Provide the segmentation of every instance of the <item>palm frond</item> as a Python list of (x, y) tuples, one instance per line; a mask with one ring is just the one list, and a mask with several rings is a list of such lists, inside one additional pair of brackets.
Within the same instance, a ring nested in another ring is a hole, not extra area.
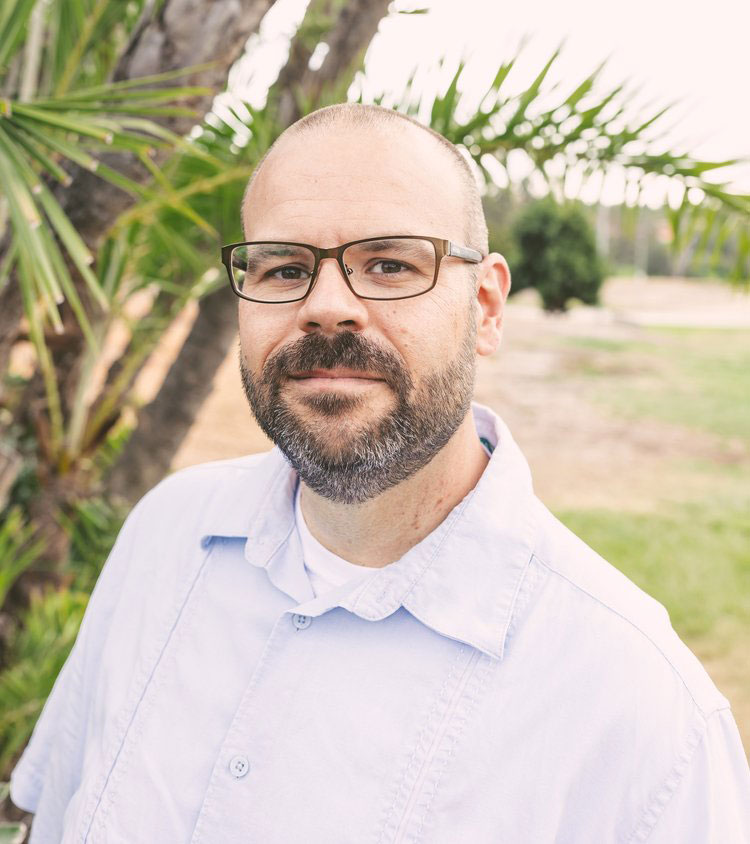
[[(87, 101), (96, 111), (88, 112), (63, 109), (61, 102), (9, 103), (0, 128), (0, 172), (4, 177), (18, 261), (23, 254), (26, 270), (18, 279), (27, 279), (29, 301), (41, 301), (42, 311), (55, 331), (62, 329), (58, 307), (64, 300), (69, 303), (88, 342), (94, 344), (94, 335), (86, 312), (68, 272), (63, 250), (100, 308), (108, 309), (107, 295), (91, 268), (93, 257), (45, 183), (49, 179), (66, 184), (70, 181), (64, 163), (71, 162), (88, 169), (136, 196), (167, 201), (163, 194), (152, 192), (105, 164), (80, 144), (88, 138), (94, 151), (100, 146), (131, 150), (146, 164), (153, 146), (164, 146), (178, 142), (171, 133), (144, 117), (118, 119), (109, 112), (105, 86), (99, 86), (100, 96)], [(173, 99), (185, 95), (181, 89), (173, 87), (168, 94)], [(164, 98), (164, 91), (155, 97), (147, 90), (146, 101), (158, 101)], [(183, 208), (197, 225), (203, 222)], [(122, 107), (119, 101), (114, 103), (115, 111)]]
[[(605, 174), (613, 167), (621, 168), (633, 182), (638, 196), (651, 179), (664, 175), (684, 188), (686, 199), (677, 209), (665, 209), (675, 232), (674, 245), (685, 244), (686, 214), (689, 218), (692, 236), (687, 238), (698, 257), (717, 253), (714, 221), (723, 221), (720, 249), (729, 237), (736, 239), (738, 254), (733, 273), (737, 279), (750, 278), (745, 245), (750, 239), (750, 196), (734, 193), (715, 177), (737, 160), (709, 161), (658, 147), (664, 144), (658, 132), (673, 105), (634, 109), (634, 93), (625, 82), (604, 90), (599, 82), (604, 63), (566, 92), (548, 80), (561, 52), (559, 47), (544, 63), (526, 89), (510, 94), (504, 89), (520, 54), (501, 64), (478, 106), (465, 121), (455, 117), (461, 110), (464, 65), (460, 63), (443, 91), (433, 96), (430, 112), (430, 125), (454, 143), (466, 149), (487, 181), (494, 178), (482, 160), (489, 155), (506, 171), (509, 152), (521, 150), (552, 190), (562, 194), (568, 173), (575, 168), (584, 176), (583, 183), (595, 173)], [(413, 103), (421, 101), (419, 93), (408, 89), (416, 84), (414, 75), (401, 98), (400, 110), (415, 112)], [(697, 187), (703, 199), (693, 212), (687, 193)]]

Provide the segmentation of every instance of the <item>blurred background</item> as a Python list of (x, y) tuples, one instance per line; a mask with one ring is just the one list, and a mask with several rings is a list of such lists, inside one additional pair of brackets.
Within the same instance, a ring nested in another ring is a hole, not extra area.
[(345, 100), (379, 103), (412, 114), (460, 146), (482, 186), (492, 248), (507, 255), (513, 276), (502, 347), (493, 359), (480, 361), (475, 398), (501, 413), (530, 461), (537, 494), (574, 531), (668, 608), (673, 624), (732, 703), (747, 750), (750, 746), (750, 309), (750, 107), (744, 89), (750, 62), (742, 37), (750, 30), (750, 6), (717, 0), (699, 15), (686, 15), (683, 3), (529, 2), (332, 0), (6, 0), (0, 7), (0, 780), (7, 779), (72, 644), (89, 595), (126, 512), (141, 495), (170, 471), (197, 462), (268, 449), (242, 397), (237, 365), (236, 302), (219, 261), (219, 245), (241, 239), (239, 206), (244, 186), (260, 156), (287, 125), (315, 107)]

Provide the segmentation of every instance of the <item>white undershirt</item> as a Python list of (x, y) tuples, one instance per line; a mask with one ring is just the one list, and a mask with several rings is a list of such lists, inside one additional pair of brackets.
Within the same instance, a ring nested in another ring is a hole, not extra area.
[(367, 567), (351, 563), (331, 552), (313, 537), (306, 524), (301, 510), (299, 484), (295, 497), (295, 510), (296, 524), (302, 547), (303, 559), (316, 597), (321, 594), (348, 581), (354, 577), (359, 576), (368, 571)]

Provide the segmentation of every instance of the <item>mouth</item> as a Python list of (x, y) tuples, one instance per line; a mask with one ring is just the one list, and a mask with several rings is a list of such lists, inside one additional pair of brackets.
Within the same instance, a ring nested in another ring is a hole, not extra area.
[(375, 374), (352, 369), (337, 368), (329, 370), (319, 369), (297, 372), (289, 375), (288, 383), (294, 384), (295, 388), (304, 392), (315, 391), (360, 392), (371, 389), (376, 385), (385, 383), (385, 379)]
[(329, 370), (323, 369), (317, 369), (290, 374), (289, 378), (296, 381), (320, 380), (331, 381), (383, 381), (383, 378), (375, 374), (349, 369), (338, 368)]

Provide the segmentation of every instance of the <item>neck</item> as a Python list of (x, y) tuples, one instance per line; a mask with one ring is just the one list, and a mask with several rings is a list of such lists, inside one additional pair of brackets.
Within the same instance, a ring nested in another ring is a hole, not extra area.
[(475, 487), (488, 462), (488, 457), (477, 436), (471, 411), (451, 439), (429, 463), (411, 477), (363, 504), (352, 505), (329, 501), (301, 484), (301, 505), (305, 521), (311, 533), (323, 546), (344, 559), (363, 566), (380, 567), (397, 560), (435, 529), (458, 503)]

